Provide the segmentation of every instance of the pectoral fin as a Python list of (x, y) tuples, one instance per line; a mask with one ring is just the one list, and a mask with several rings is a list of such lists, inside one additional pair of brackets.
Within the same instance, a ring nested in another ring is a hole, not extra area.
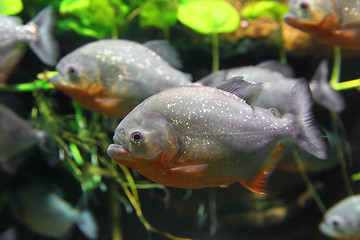
[(206, 170), (208, 166), (207, 164), (202, 164), (204, 165), (196, 165), (180, 167), (172, 168), (168, 170), (167, 171), (167, 172), (169, 175), (174, 174), (199, 174)]
[(270, 175), (274, 171), (277, 164), (283, 155), (283, 154), (285, 150), (285, 146), (283, 143), (279, 143), (274, 149), (272, 153), (269, 156), (267, 160), (264, 168), (256, 174), (253, 178), (240, 180), (239, 183), (249, 190), (255, 193), (261, 194), (265, 194), (266, 192), (266, 184)]

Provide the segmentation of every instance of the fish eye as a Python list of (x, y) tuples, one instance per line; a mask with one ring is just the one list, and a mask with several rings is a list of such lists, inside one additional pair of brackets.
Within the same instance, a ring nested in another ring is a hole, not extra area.
[(333, 227), (339, 227), (340, 223), (339, 221), (335, 220), (333, 220), (332, 223)]
[(301, 2), (299, 6), (303, 11), (308, 11), (310, 7), (309, 3), (305, 2)]
[(136, 131), (132, 133), (131, 136), (131, 141), (136, 144), (141, 143), (143, 139), (143, 136), (140, 132)]
[(77, 68), (73, 66), (69, 66), (67, 70), (68, 73), (72, 76), (73, 76), (77, 77), (78, 73), (78, 72)]

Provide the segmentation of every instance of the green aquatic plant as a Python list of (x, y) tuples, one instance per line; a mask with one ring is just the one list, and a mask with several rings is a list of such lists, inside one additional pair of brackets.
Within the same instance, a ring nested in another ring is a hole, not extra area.
[(270, 18), (274, 19), (278, 24), (279, 26), (278, 31), (278, 35), (280, 43), (280, 62), (284, 64), (286, 63), (286, 53), (284, 44), (283, 33), (282, 25), (281, 24), (283, 17), (289, 10), (287, 6), (283, 4), (276, 1), (257, 1), (259, 2), (254, 2), (249, 4), (249, 5), (242, 9), (241, 14), (244, 18), (251, 19), (256, 19), (261, 17)]
[(345, 90), (355, 88), (359, 88), (360, 86), (360, 79), (356, 79), (347, 81), (340, 82), (341, 66), (341, 49), (339, 46), (335, 46), (334, 49), (334, 61), (331, 78), (330, 79), (330, 84), (333, 89), (337, 91)]
[(178, 0), (148, 0), (141, 6), (140, 19), (140, 23), (143, 27), (152, 26), (161, 29), (164, 33), (166, 39), (169, 39), (169, 29), (177, 23)]
[(227, 33), (232, 32), (236, 30), (238, 26), (240, 21), (240, 17), (236, 9), (229, 3), (225, 1), (221, 0), (184, 0), (180, 1), (178, 13), (178, 19), (181, 23), (202, 34), (211, 35), (212, 37), (212, 47), (213, 63), (212, 70), (216, 72), (219, 68), (218, 33)]
[(110, 37), (117, 38), (118, 32), (118, 28), (124, 25), (124, 18), (129, 12), (129, 7), (121, 0), (62, 0), (62, 1), (59, 7), (59, 12), (65, 18), (57, 23), (60, 28), (67, 30), (71, 29), (82, 35), (94, 37), (100, 39)]
[(23, 10), (23, 4), (22, 0), (0, 0), (0, 14), (3, 15), (15, 15), (19, 13)]
[[(99, 114), (93, 113), (86, 117), (83, 109), (77, 102), (73, 101), (72, 106), (74, 110), (74, 114), (68, 115), (61, 115), (56, 112), (57, 107), (53, 97), (56, 89), (48, 82), (48, 78), (57, 73), (49, 71), (39, 74), (37, 79), (30, 83), (0, 86), (0, 91), (23, 92), (32, 92), (35, 102), (34, 106), (31, 112), (32, 122), (35, 128), (40, 129), (46, 132), (55, 140), (59, 148), (59, 154), (62, 161), (60, 165), (69, 171), (79, 183), (85, 196), (91, 196), (98, 187), (102, 192), (110, 194), (113, 223), (113, 239), (122, 240), (122, 235), (119, 222), (120, 215), (119, 204), (123, 204), (129, 213), (134, 210), (143, 225), (147, 231), (162, 235), (174, 240), (190, 240), (186, 238), (177, 237), (167, 232), (159, 230), (151, 225), (144, 216), (141, 207), (138, 191), (138, 189), (162, 189), (166, 196), (165, 201), (169, 201), (170, 194), (167, 188), (162, 185), (145, 181), (135, 182), (128, 168), (124, 166), (111, 161), (107, 155), (106, 150), (111, 141), (107, 134), (103, 129), (105, 125), (111, 124), (111, 129), (115, 128), (117, 122), (111, 121), (112, 119)], [(3, 193), (1, 197), (5, 203), (9, 200)], [(118, 186), (120, 186), (125, 196), (123, 196), (119, 193)], [(108, 185), (104, 180), (104, 178), (111, 180)]]

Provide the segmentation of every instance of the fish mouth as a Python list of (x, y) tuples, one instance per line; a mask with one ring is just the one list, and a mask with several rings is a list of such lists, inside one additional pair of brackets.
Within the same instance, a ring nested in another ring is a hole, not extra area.
[(132, 159), (130, 152), (125, 148), (124, 147), (120, 142), (116, 141), (114, 142), (116, 143), (110, 145), (107, 150), (107, 153), (112, 159), (121, 164), (131, 167), (133, 166)]
[(287, 24), (291, 25), (291, 26), (299, 24), (298, 23), (299, 19), (294, 13), (288, 12), (290, 13), (286, 13), (283, 18), (283, 19)]
[(69, 85), (67, 81), (62, 77), (60, 73), (59, 73), (55, 75), (50, 78), (49, 81), (51, 83), (55, 86), (58, 87), (64, 86), (68, 86)]

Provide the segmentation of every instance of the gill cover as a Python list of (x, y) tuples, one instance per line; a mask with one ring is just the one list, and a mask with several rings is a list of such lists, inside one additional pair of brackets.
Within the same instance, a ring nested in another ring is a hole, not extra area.
[(136, 108), (124, 119), (119, 124), (115, 132), (114, 141), (119, 143), (135, 157), (148, 160), (163, 159), (171, 158), (172, 155), (177, 153), (178, 149), (178, 145), (176, 135), (169, 123), (162, 114), (153, 112), (146, 112), (140, 108)]

